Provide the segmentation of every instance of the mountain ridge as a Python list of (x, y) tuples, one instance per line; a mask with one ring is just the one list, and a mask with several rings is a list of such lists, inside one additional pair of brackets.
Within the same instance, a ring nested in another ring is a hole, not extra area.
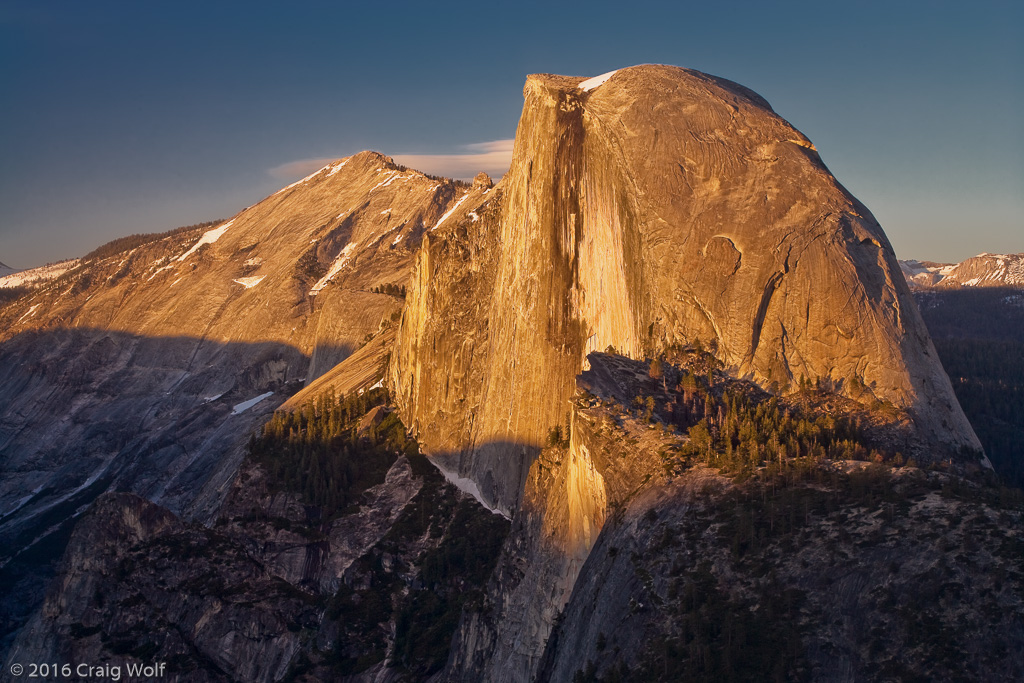
[[(402, 305), (402, 296), (379, 292), (405, 282), (418, 243), (465, 195), (484, 192), (464, 183), (437, 180), (392, 163), (389, 157), (368, 151), (332, 163), (210, 229), (172, 235), (121, 253), (79, 264), (39, 282), (0, 307), (0, 537), (5, 542), (0, 567), (13, 577), (0, 596), (4, 617), (0, 630), (8, 635), (40, 593), (43, 577), (52, 574), (56, 556), (27, 567), (20, 558), (27, 547), (66, 532), (88, 502), (108, 488), (138, 493), (189, 519), (214, 516), (244, 455), (249, 433), (284, 400), (352, 354), (368, 338), (385, 331)], [(234, 407), (268, 394), (264, 400), (236, 415)]]
[[(827, 171), (812, 143), (743, 86), (691, 70), (644, 64), (593, 77), (529, 76), (510, 172), (495, 185), (485, 176), (470, 184), (429, 177), (369, 151), (335, 161), (210, 229), (175, 235), (77, 267), (0, 307), (0, 540), (4, 642), (43, 661), (136, 652), (170, 658), (190, 679), (381, 678), (518, 681), (573, 677), (691, 674), (687, 630), (696, 605), (739, 616), (739, 632), (705, 611), (701, 617), (780, 676), (828, 675), (826, 651), (836, 653), (848, 678), (890, 670), (947, 675), (957, 662), (934, 661), (959, 613), (935, 598), (950, 586), (985, 604), (970, 614), (978, 630), (962, 637), (973, 670), (1019, 671), (1000, 651), (1018, 648), (1024, 636), (983, 616), (1021, 612), (1011, 563), (1020, 538), (1013, 495), (983, 489), (985, 459), (953, 393), (880, 225)], [(863, 624), (841, 621), (853, 586), (870, 586), (858, 603), (907, 644), (931, 624), (942, 624), (925, 653), (889, 661), (863, 643)], [(934, 537), (959, 548), (978, 528), (994, 547), (983, 560), (1006, 580), (963, 581), (974, 559), (934, 546)], [(854, 555), (863, 561), (839, 598), (826, 581)], [(59, 545), (72, 539), (62, 564), (23, 551)], [(735, 665), (720, 642), (696, 663)], [(931, 549), (901, 572), (892, 559), (921, 546)], [(805, 598), (827, 633), (806, 632), (818, 619), (794, 612)], [(785, 614), (804, 626), (779, 629), (765, 613)], [(594, 630), (594, 613), (632, 636)], [(898, 605), (928, 606), (923, 624)], [(736, 581), (716, 588), (714, 570)]]
[(1024, 253), (1012, 254), (992, 254), (985, 252), (956, 263), (941, 263), (912, 260), (900, 260), (900, 266), (909, 285), (914, 289), (969, 287), (1024, 287)]

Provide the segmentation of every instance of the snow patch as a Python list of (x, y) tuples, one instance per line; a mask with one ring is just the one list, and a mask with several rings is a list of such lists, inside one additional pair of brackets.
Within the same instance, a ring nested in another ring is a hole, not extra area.
[(592, 91), (603, 84), (613, 76), (618, 70), (614, 70), (586, 80), (585, 80), (578, 85), (578, 88), (586, 92)]
[(40, 304), (36, 304), (31, 306), (28, 310), (15, 324), (17, 324), (27, 317), (34, 315), (35, 311), (39, 308)]
[(218, 241), (221, 237), (233, 223), (235, 219), (231, 219), (222, 225), (203, 234), (195, 245), (177, 259), (178, 262), (183, 261), (194, 253), (205, 244), (212, 244)]
[[(147, 277), (147, 282), (153, 279), (160, 273), (169, 269), (173, 268), (173, 264), (167, 265), (157, 269), (153, 274), (152, 273), (148, 279)], [(156, 262), (159, 263), (159, 261)]]
[(83, 483), (69, 493), (62, 495), (57, 499), (48, 503), (40, 508), (33, 511), (21, 520), (23, 522), (36, 517), (57, 506), (89, 487), (108, 471), (113, 461), (113, 459), (104, 462), (84, 483)]
[(0, 278), (0, 288), (11, 288), (54, 280), (79, 265), (80, 259), (73, 259), (31, 269), (14, 272)]
[(456, 203), (453, 207), (443, 214), (436, 224), (430, 229), (431, 231), (435, 230), (443, 224), (459, 207), (466, 199), (469, 195), (468, 190)]
[(231, 415), (237, 415), (242, 413), (256, 405), (267, 398), (273, 395), (274, 392), (271, 391), (235, 405), (232, 411)]
[(389, 171), (388, 176), (385, 180), (380, 182), (369, 190), (368, 194), (372, 192), (381, 187), (385, 187), (391, 184), (399, 175), (399, 171)]
[(239, 278), (232, 281), (243, 286), (247, 289), (251, 288), (255, 286), (261, 282), (266, 276), (262, 275), (263, 276), (255, 276)]
[(15, 503), (12, 508), (4, 512), (0, 513), (0, 518), (7, 517), (20, 509), (45, 487), (45, 483), (38, 486), (27, 495)]
[(900, 260), (899, 264), (903, 272), (912, 276), (922, 274), (930, 271), (929, 269), (919, 262), (915, 260), (904, 261)]
[(328, 164), (305, 177), (275, 192), (272, 197), (300, 184), (307, 182), (331, 166), (331, 164)]
[(340, 254), (335, 260), (325, 276), (315, 284), (308, 294), (315, 295), (325, 287), (348, 262), (352, 253), (356, 247), (356, 243), (350, 242), (345, 246)]
[(461, 490), (474, 498), (484, 507), (492, 513), (500, 515), (507, 519), (511, 519), (507, 514), (498, 509), (493, 507), (485, 501), (476, 482), (468, 478), (462, 477), (455, 473), (449, 471), (444, 468), (433, 458), (426, 458), (436, 467), (447, 480)]
[(331, 177), (343, 168), (348, 162), (348, 158), (345, 159), (330, 166), (330, 171), (326, 175), (326, 177)]

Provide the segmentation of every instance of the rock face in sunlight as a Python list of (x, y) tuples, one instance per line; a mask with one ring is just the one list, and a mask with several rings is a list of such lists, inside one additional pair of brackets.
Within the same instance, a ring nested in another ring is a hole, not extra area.
[(960, 407), (879, 223), (830, 174), (811, 143), (756, 94), (732, 82), (681, 68), (646, 65), (589, 78), (530, 75), (509, 173), (496, 184), (482, 173), (471, 184), (430, 177), (368, 151), (334, 163), (219, 224), (140, 242), (129, 250), (60, 265), (67, 271), (20, 281), (0, 306), (0, 656), (102, 662), (125, 656), (169, 661), (181, 680), (558, 681), (956, 679), (1015, 680), (1023, 676), (1021, 493), (994, 486), (976, 436)]
[[(420, 240), (444, 217), (460, 216), (454, 206), (485, 191), (397, 166), (380, 154), (365, 152), (339, 161), (280, 191), (217, 226), (177, 234), (105, 257), (82, 262), (54, 278), (40, 279), (29, 293), (0, 308), (0, 555), (5, 563), (27, 546), (60, 548), (70, 523), (105, 489), (134, 491), (191, 518), (208, 519), (214, 516), (242, 457), (248, 435), (291, 394), (327, 372), (377, 333), (385, 333), (402, 306), (402, 293)], [(24, 617), (23, 609), (41, 596), (39, 585), (55, 558), (20, 558), (0, 568), (11, 591), (0, 596), (0, 639)], [(269, 392), (274, 394), (248, 409), (235, 412), (235, 407)]]
[(588, 352), (612, 347), (628, 357), (644, 358), (676, 344), (699, 342), (713, 349), (734, 373), (785, 393), (804, 379), (821, 380), (848, 394), (865, 386), (872, 396), (909, 410), (921, 436), (938, 454), (981, 449), (944, 374), (885, 235), (868, 210), (837, 183), (806, 138), (777, 115), (761, 97), (737, 84), (676, 67), (643, 66), (625, 69), (580, 88), (580, 78), (540, 75), (528, 77), (511, 170), (500, 185), (500, 211), (425, 248), (418, 261), (392, 374), (404, 410), (430, 450), (456, 461), (462, 474), (479, 480), (486, 496), (504, 509), (514, 509), (531, 459), (555, 424), (565, 425), (566, 405)]

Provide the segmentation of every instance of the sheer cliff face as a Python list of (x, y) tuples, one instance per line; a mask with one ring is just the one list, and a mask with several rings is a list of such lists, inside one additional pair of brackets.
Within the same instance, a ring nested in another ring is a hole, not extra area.
[[(459, 453), (462, 473), (475, 477), (493, 476), (494, 466), (537, 449), (552, 424), (563, 424), (574, 378), (583, 369), (587, 352), (614, 346), (617, 351), (637, 359), (672, 344), (699, 341), (717, 348), (717, 354), (738, 376), (750, 377), (765, 386), (795, 386), (802, 376), (827, 380), (844, 391), (850, 384), (865, 385), (879, 399), (888, 400), (912, 413), (922, 437), (942, 452), (980, 445), (958, 406), (900, 271), (890, 245), (874, 217), (846, 191), (821, 162), (811, 142), (777, 115), (762, 98), (742, 86), (682, 68), (644, 65), (617, 71), (605, 80), (536, 75), (528, 78), (511, 170), (503, 181), (498, 237), (466, 238), (463, 248), (497, 249), (487, 311), (474, 300), (475, 324), (462, 323), (475, 341), (473, 361), (466, 359), (467, 345), (449, 337), (445, 349), (458, 348), (462, 366), (478, 365), (479, 383), (463, 394), (461, 407), (447, 404), (445, 419), (471, 424), (471, 429), (453, 437), (425, 439), (437, 451)], [(425, 349), (432, 318), (451, 315), (431, 307), (415, 311), (416, 324), (403, 323), (403, 351), (395, 361), (400, 369), (416, 366), (415, 390), (408, 381), (401, 392), (408, 398), (423, 386), (446, 386), (453, 367), (440, 348)], [(514, 507), (523, 469), (501, 464), (498, 469), (520, 478), (515, 485), (484, 485), (498, 505)], [(405, 407), (417, 427), (437, 419), (438, 408), (425, 402), (408, 401)], [(451, 266), (432, 266), (421, 257), (419, 282), (435, 292), (454, 287), (425, 275)], [(433, 305), (444, 306), (447, 297), (433, 296)]]

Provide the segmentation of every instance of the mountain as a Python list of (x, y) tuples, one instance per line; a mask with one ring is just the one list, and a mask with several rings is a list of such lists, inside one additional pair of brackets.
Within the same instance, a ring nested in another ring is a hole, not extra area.
[[(385, 334), (402, 307), (401, 290), (420, 242), (428, 232), (461, 215), (458, 207), (483, 195), (488, 188), (432, 177), (401, 167), (382, 155), (367, 152), (330, 164), (215, 227), (179, 233), (104, 258), (67, 262), (67, 272), (39, 283), (0, 309), (0, 516), (3, 631), (10, 633), (38, 600), (74, 520), (105, 490), (132, 491), (191, 519), (206, 520), (215, 515), (244, 454), (247, 437), (282, 401), (353, 353), (373, 335)], [(381, 352), (366, 362), (380, 365), (386, 351)]]
[(950, 264), (907, 260), (898, 262), (911, 288), (922, 288), (941, 287), (945, 288), (966, 287), (1024, 287), (1024, 254), (995, 254), (983, 253), (955, 264)]
[(331, 164), (219, 225), (177, 232), (90, 260), (0, 307), (0, 449), (6, 662), (164, 662), (177, 680), (337, 680), (554, 681), (967, 679), (1014, 680), (1024, 676), (1023, 494), (999, 483), (959, 405), (885, 235), (870, 213), (829, 174), (810, 141), (775, 114), (764, 99), (738, 84), (687, 69), (646, 64), (594, 77), (529, 76), (510, 171), (496, 186), (484, 176), (469, 184), (425, 176), (368, 151)]
[[(479, 212), (480, 222), (427, 241), (417, 260), (390, 370), (399, 409), (425, 449), (441, 466), (475, 482), (488, 504), (509, 514), (518, 509), (510, 536), (530, 568), (517, 584), (507, 582), (492, 593), (494, 621), (480, 620), (460, 633), (455, 670), (461, 680), (530, 680), (536, 673), (553, 625), (609, 516), (658, 472), (656, 463), (613, 477), (587, 444), (578, 440), (580, 414), (565, 407), (578, 393), (577, 375), (590, 367), (596, 350), (647, 360), (683, 348), (711, 348), (728, 373), (787, 395), (808, 381), (865, 401), (889, 402), (916, 436), (903, 444), (919, 462), (952, 457), (978, 461), (981, 447), (955, 399), (885, 236), (871, 214), (834, 180), (807, 139), (775, 114), (761, 97), (734, 83), (675, 67), (645, 66), (620, 70), (599, 81), (537, 74), (528, 78), (511, 169), (500, 185), (501, 210)], [(567, 455), (553, 464), (537, 459), (553, 429), (572, 434)], [(648, 389), (621, 398), (624, 406), (651, 394)]]
[(24, 287), (34, 287), (53, 280), (76, 267), (79, 262), (76, 258), (25, 270), (14, 270), (0, 263), (0, 289)]
[[(589, 352), (610, 347), (631, 358), (651, 357), (671, 347), (698, 342), (714, 350), (732, 372), (783, 392), (819, 378), (849, 395), (865, 389), (874, 397), (907, 410), (934, 458), (942, 452), (981, 448), (955, 400), (886, 238), (872, 214), (838, 184), (806, 138), (775, 114), (761, 97), (731, 82), (675, 67), (647, 66), (619, 70), (598, 86), (572, 78), (543, 75), (528, 78), (512, 165), (502, 184), (502, 211), (479, 212), (482, 223), (471, 233), (429, 242), (418, 258), (391, 376), (403, 412), (429, 452), (478, 483), (490, 503), (506, 511), (516, 507), (531, 457), (554, 424), (565, 425), (566, 405)], [(450, 253), (474, 253), (471, 260), (455, 261)]]

